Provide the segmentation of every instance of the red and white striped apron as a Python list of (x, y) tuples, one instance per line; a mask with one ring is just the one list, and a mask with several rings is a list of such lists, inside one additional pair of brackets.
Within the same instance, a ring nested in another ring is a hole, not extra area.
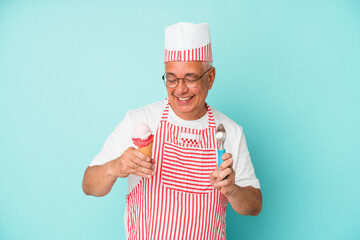
[(168, 122), (169, 102), (165, 108), (154, 139), (153, 157), (156, 161), (156, 175), (150, 179), (143, 178), (140, 182), (127, 196), (127, 204), (128, 214), (127, 221), (128, 239), (167, 239), (171, 240), (176, 239), (182, 240), (187, 239), (226, 239), (225, 230), (225, 219), (228, 200), (220, 191), (214, 189), (210, 182), (209, 175), (217, 166), (216, 152), (217, 144), (215, 139), (216, 129), (214, 118), (211, 110), (208, 105), (209, 127), (201, 130), (177, 126)]

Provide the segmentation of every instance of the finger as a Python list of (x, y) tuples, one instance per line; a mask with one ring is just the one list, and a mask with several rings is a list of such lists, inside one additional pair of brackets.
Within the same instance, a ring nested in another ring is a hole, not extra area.
[(137, 172), (142, 173), (146, 175), (150, 175), (154, 176), (156, 172), (155, 171), (155, 170), (142, 167), (143, 166), (138, 165), (136, 168)]
[(139, 171), (135, 169), (131, 169), (130, 172), (131, 174), (145, 178), (151, 178), (152, 176), (151, 174), (147, 174)]
[[(151, 170), (155, 169), (155, 165), (152, 163), (147, 161), (142, 158), (139, 158), (136, 152), (143, 154), (139, 151), (136, 150), (132, 152), (126, 157), (133, 163), (135, 163), (143, 167)], [(128, 166), (132, 167), (133, 165), (131, 164)], [(133, 154), (134, 153), (136, 154)]]
[(231, 179), (228, 178), (222, 181), (218, 181), (220, 182), (215, 183), (216, 188), (220, 188), (225, 187), (231, 185), (232, 182)]
[(228, 160), (227, 159), (232, 157), (232, 154), (230, 153), (224, 153), (221, 158), (224, 160)]
[(131, 154), (144, 161), (150, 162), (151, 160), (151, 158), (137, 149), (133, 148), (131, 148)]
[[(141, 172), (145, 174), (152, 175), (154, 170), (155, 166), (149, 167), (145, 167), (142, 165), (153, 165), (151, 164), (138, 159), (136, 157), (134, 161), (129, 161), (126, 163), (128, 167), (128, 168), (136, 170), (136, 172)], [(134, 173), (132, 170), (131, 173)]]
[(233, 160), (232, 158), (229, 158), (225, 160), (220, 166), (220, 170), (223, 170), (227, 168), (232, 168)]
[(216, 186), (216, 185), (218, 181), (217, 179), (218, 171), (215, 171), (211, 173), (210, 176), (210, 180), (211, 184), (215, 189), (220, 190), (220, 188)]
[(142, 161), (137, 161), (137, 159), (134, 159), (134, 163), (135, 162), (144, 167), (150, 169), (155, 169), (155, 160), (152, 159), (145, 154), (138, 150), (134, 148), (132, 150), (133, 155)]
[(151, 178), (154, 174), (155, 176), (155, 172), (148, 169), (142, 167), (136, 164), (135, 163), (133, 167), (129, 169), (129, 171), (131, 174), (146, 178)]
[(142, 167), (151, 171), (153, 171), (155, 169), (155, 165), (151, 162), (149, 162), (139, 159), (136, 160), (138, 165)]
[(216, 184), (218, 183), (216, 182), (214, 183), (212, 183), (212, 185), (215, 189), (220, 191), (221, 189), (219, 186), (218, 188)]
[(225, 170), (219, 172), (218, 176), (218, 180), (221, 181), (227, 176), (228, 176), (234, 171), (230, 168), (226, 168)]
[(219, 172), (217, 169), (213, 171), (210, 175), (210, 181), (216, 181), (218, 177)]
[(134, 174), (137, 170), (136, 169), (138, 165), (138, 164), (130, 160), (128, 160), (125, 162), (126, 166), (126, 167), (128, 171), (128, 173)]

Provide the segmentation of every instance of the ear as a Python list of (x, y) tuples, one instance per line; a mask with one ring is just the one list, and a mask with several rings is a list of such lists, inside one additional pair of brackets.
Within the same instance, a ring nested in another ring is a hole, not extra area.
[(209, 78), (208, 76), (209, 86), (209, 91), (212, 87), (215, 79), (216, 71), (214, 67), (212, 67), (211, 71), (210, 69), (208, 74)]

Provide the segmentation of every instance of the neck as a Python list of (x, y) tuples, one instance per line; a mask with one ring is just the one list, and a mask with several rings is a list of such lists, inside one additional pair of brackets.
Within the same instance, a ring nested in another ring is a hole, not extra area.
[(175, 114), (180, 118), (187, 121), (200, 119), (202, 117), (207, 113), (207, 108), (205, 104), (205, 102), (203, 106), (195, 112), (184, 113), (182, 112), (177, 112), (173, 107), (172, 109), (171, 104), (170, 102), (170, 106)]

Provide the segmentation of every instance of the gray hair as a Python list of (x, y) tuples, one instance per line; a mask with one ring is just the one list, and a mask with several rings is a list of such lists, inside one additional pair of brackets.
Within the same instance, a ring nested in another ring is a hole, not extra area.
[(202, 64), (204, 68), (205, 71), (211, 68), (212, 66), (213, 68), (213, 62), (205, 61), (203, 61)]

